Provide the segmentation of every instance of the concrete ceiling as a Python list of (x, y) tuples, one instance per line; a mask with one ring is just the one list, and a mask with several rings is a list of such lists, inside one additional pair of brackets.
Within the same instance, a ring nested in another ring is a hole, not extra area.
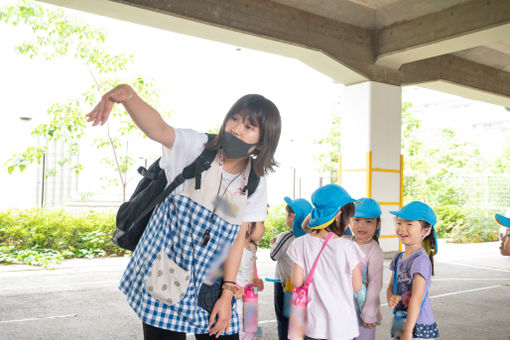
[(338, 21), (369, 29), (379, 29), (400, 22), (411, 20), (421, 16), (441, 11), (450, 7), (470, 1), (468, 0), (272, 0), (274, 2)]
[(400, 86), (414, 84), (510, 107), (510, 0), (256, 0), (43, 0), (54, 4), (182, 33), (293, 57), (298, 59), (346, 85), (371, 80)]

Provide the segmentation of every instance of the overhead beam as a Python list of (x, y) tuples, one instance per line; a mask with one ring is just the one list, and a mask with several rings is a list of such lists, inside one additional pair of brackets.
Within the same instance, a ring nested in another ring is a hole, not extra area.
[(216, 41), (227, 43), (295, 58), (340, 82), (347, 85), (372, 80), (395, 85), (399, 84), (399, 72), (374, 64), (374, 36), (373, 31), (337, 21), (297, 9), (266, 0), (196, 0), (192, 1), (168, 0), (40, 0), (53, 4), (132, 22)]
[(510, 35), (510, 0), (475, 0), (470, 2), (457, 5), (444, 10), (390, 26), (377, 32), (376, 64), (394, 69), (398, 69), (401, 65), (419, 60), (452, 53), (458, 51), (507, 39)]
[[(428, 87), (432, 88), (430, 84), (435, 84), (436, 88), (441, 87), (444, 91), (478, 100), (491, 102), (498, 105), (510, 106), (510, 72), (505, 71), (484, 65), (451, 55), (445, 55), (403, 65), (400, 70), (402, 73), (402, 85), (417, 85), (424, 86), (429, 83)], [(453, 93), (454, 89), (457, 93)]]
[[(365, 78), (370, 78), (370, 66), (373, 62), (372, 31), (336, 21), (301, 10), (265, 0), (196, 0), (192, 1), (172, 0), (111, 0), (115, 2), (190, 20), (243, 34), (285, 43), (323, 53), (334, 60)], [(208, 39), (217, 40), (215, 36), (202, 31), (201, 36), (206, 35)]]
[[(414, 62), (406, 63), (398, 70), (375, 64), (374, 59), (375, 42), (377, 32), (361, 28), (265, 0), (196, 0), (192, 1), (170, 0), (43, 0), (50, 3), (180, 33), (291, 57), (299, 60), (345, 85), (360, 83), (368, 80), (396, 85), (449, 83), (468, 89), (473, 93), (494, 93), (494, 96), (510, 98), (510, 73), (450, 55), (435, 56), (427, 59), (422, 55)], [(427, 48), (439, 37), (451, 37), (469, 26), (473, 29), (472, 24), (464, 21), (474, 21), (471, 11), (480, 12), (480, 1), (476, 0), (465, 5), (452, 7), (454, 17), (467, 11), (471, 14), (460, 22), (460, 27), (445, 29), (448, 22), (444, 17), (445, 12), (433, 14), (430, 20), (435, 20), (438, 31), (433, 31), (427, 36), (425, 27), (421, 31), (398, 33), (411, 28), (398, 25), (392, 28), (403, 38), (395, 37), (394, 42), (380, 45), (384, 48), (405, 49), (412, 43), (414, 34), (422, 41), (429, 41)], [(484, 0), (487, 8), (497, 8), (497, 14), (490, 10), (481, 16), (476, 27), (481, 30), (483, 25), (493, 24), (488, 30), (498, 30), (507, 26), (503, 23), (510, 14), (510, 0)]]

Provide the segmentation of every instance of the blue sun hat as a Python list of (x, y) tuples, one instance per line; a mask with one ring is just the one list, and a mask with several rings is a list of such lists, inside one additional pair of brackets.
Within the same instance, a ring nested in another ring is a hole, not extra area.
[(499, 214), (495, 214), (495, 218), (496, 220), (499, 224), (508, 228), (510, 228), (510, 218), (508, 218), (504, 216)]
[(411, 221), (420, 220), (426, 221), (430, 224), (432, 228), (433, 240), (434, 244), (430, 245), (429, 253), (431, 248), (435, 249), (434, 254), (437, 253), (437, 239), (434, 227), (437, 221), (436, 215), (431, 207), (424, 203), (419, 201), (413, 201), (404, 206), (398, 211), (390, 211), (390, 213), (403, 219)]
[(346, 204), (356, 202), (347, 192), (347, 191), (337, 184), (328, 184), (316, 190), (312, 195), (311, 200), (314, 207), (312, 210), (309, 224), (309, 228), (314, 229), (322, 229), (328, 226), (335, 218), (340, 208)]
[(284, 201), (288, 204), (293, 211), (295, 215), (292, 227), (292, 232), (296, 238), (305, 235), (306, 233), (302, 228), (303, 221), (306, 217), (310, 213), (312, 209), (312, 205), (305, 199), (300, 198), (292, 200), (290, 197), (284, 197)]
[[(365, 218), (378, 218), (381, 216), (382, 212), (381, 208), (377, 201), (371, 198), (360, 198), (355, 205), (355, 212), (354, 217)], [(380, 234), (380, 226), (375, 233), (376, 237), (379, 238)]]

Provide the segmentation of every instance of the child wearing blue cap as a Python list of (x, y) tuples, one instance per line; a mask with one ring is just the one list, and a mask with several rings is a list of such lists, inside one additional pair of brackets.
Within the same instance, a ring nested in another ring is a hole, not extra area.
[(501, 240), (500, 251), (503, 256), (510, 256), (510, 218), (497, 214), (495, 216), (498, 223), (506, 228), (505, 232), (502, 235)]
[(379, 245), (378, 239), (380, 234), (381, 219), (380, 217), (382, 212), (380, 206), (374, 199), (368, 198), (361, 198), (354, 204), (355, 208), (355, 213), (350, 222), (350, 228), (353, 235), (351, 240), (355, 241), (365, 255), (361, 263), (362, 282), (363, 286), (360, 292), (356, 294), (356, 309), (358, 317), (359, 327), (359, 336), (355, 339), (360, 340), (375, 340), (375, 327), (379, 324), (382, 319), (379, 308), (380, 306), (380, 292), (382, 288), (383, 278), (383, 264), (384, 256), (383, 251)]
[[(439, 337), (439, 331), (433, 315), (431, 303), (428, 294), (433, 273), (431, 258), (437, 251), (437, 241), (434, 229), (437, 219), (433, 210), (425, 203), (418, 201), (414, 201), (402, 207), (400, 211), (389, 211), (396, 216), (396, 233), (400, 241), (405, 247), (405, 251), (395, 256), (390, 264), (390, 268), (394, 273), (387, 290), (387, 298), (389, 307), (394, 309), (394, 315), (392, 327), (392, 336), (401, 340), (409, 340), (414, 338), (433, 339)], [(423, 247), (424, 242), (430, 249), (430, 255)]]
[(274, 305), (277, 322), (278, 336), (280, 340), (287, 340), (289, 320), (288, 316), (284, 311), (284, 299), (285, 291), (292, 292), (290, 280), (292, 265), (292, 261), (287, 254), (287, 250), (289, 246), (295, 238), (305, 235), (306, 233), (302, 228), (303, 219), (312, 211), (312, 205), (305, 199), (300, 198), (292, 200), (291, 198), (285, 196), (284, 201), (287, 203), (286, 208), (286, 226), (291, 230), (279, 234), (272, 246), (270, 256), (272, 260), (277, 261), (275, 277), (281, 282), (276, 282), (274, 286)]
[(361, 273), (359, 265), (364, 255), (356, 243), (342, 237), (354, 212), (354, 199), (341, 187), (335, 184), (329, 184), (316, 190), (311, 197), (313, 208), (311, 214), (305, 220), (302, 226), (307, 226), (311, 232), (293, 241), (287, 253), (293, 262), (291, 281), (294, 287), (299, 287), (304, 283), (328, 235), (333, 232), (333, 238), (327, 243), (318, 260), (313, 275), (313, 281), (308, 288), (308, 297), (305, 339), (351, 339), (357, 337), (359, 333), (356, 312), (354, 305), (353, 294), (361, 289)]

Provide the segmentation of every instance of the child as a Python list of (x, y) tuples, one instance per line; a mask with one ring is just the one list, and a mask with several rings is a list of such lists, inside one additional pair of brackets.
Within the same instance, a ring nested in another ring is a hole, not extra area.
[(244, 315), (243, 310), (244, 306), (243, 299), (243, 287), (252, 283), (256, 285), (258, 291), (263, 291), (264, 287), (263, 281), (257, 277), (256, 278), (254, 270), (256, 263), (256, 258), (257, 242), (259, 242), (263, 235), (264, 231), (264, 225), (261, 223), (251, 223), (249, 228), (246, 233), (244, 243), (244, 247), (240, 265), (236, 279), (236, 282), (238, 287), (236, 291), (236, 299), (240, 330), (239, 335), (239, 340), (250, 340), (255, 339), (255, 336), (248, 334), (243, 331), (244, 327), (243, 328)]
[(506, 228), (505, 232), (502, 234), (501, 241), (500, 249), (501, 255), (506, 256), (510, 256), (510, 239), (509, 241), (510, 235), (510, 218), (508, 218), (498, 214), (495, 215), (497, 222)]
[[(428, 292), (431, 284), (432, 264), (426, 251), (423, 247), (424, 240), (428, 241), (431, 246), (431, 255), (437, 251), (437, 243), (434, 228), (437, 218), (432, 209), (424, 203), (415, 201), (403, 206), (400, 211), (390, 211), (391, 214), (396, 215), (396, 233), (399, 239), (405, 246), (405, 252), (396, 255), (390, 264), (390, 270), (397, 272), (397, 281), (396, 293), (394, 296), (393, 280), (391, 280), (387, 290), (387, 297), (389, 308), (395, 308), (394, 326), (392, 330), (393, 336), (398, 336), (399, 331), (395, 325), (399, 317), (403, 326), (399, 336), (400, 340), (421, 339), (431, 339), (439, 337), (439, 331), (432, 312), (432, 308)], [(398, 261), (397, 269), (394, 265)]]
[(353, 298), (353, 292), (361, 290), (361, 274), (359, 265), (364, 255), (355, 243), (341, 237), (354, 213), (354, 199), (341, 187), (335, 184), (329, 184), (316, 190), (312, 196), (313, 211), (304, 221), (304, 226), (310, 228), (312, 232), (294, 240), (290, 246), (287, 253), (293, 262), (291, 281), (294, 287), (302, 286), (327, 236), (331, 231), (335, 234), (333, 239), (327, 244), (318, 261), (313, 276), (313, 281), (308, 290), (308, 303), (306, 307), (307, 314), (305, 339), (351, 339), (358, 336), (357, 318)]
[(286, 225), (291, 231), (280, 233), (273, 244), (270, 255), (272, 260), (277, 261), (275, 277), (280, 281), (274, 284), (274, 305), (278, 326), (278, 334), (279, 340), (287, 340), (289, 319), (288, 315), (284, 315), (284, 287), (289, 286), (292, 266), (292, 261), (287, 254), (287, 250), (292, 241), (296, 238), (306, 234), (302, 228), (302, 222), (312, 209), (311, 204), (305, 199), (300, 198), (293, 200), (286, 196), (283, 200), (287, 203), (286, 210)]
[(355, 213), (350, 222), (350, 228), (353, 234), (352, 238), (357, 244), (363, 252), (365, 256), (361, 264), (361, 268), (363, 287), (361, 292), (366, 292), (366, 295), (362, 294), (357, 294), (357, 308), (359, 327), (359, 336), (355, 339), (362, 340), (375, 340), (375, 327), (382, 319), (379, 311), (380, 299), (379, 294), (382, 287), (383, 275), (383, 252), (378, 242), (380, 232), (381, 218), (381, 209), (378, 203), (374, 199), (368, 198), (362, 198), (355, 205)]

